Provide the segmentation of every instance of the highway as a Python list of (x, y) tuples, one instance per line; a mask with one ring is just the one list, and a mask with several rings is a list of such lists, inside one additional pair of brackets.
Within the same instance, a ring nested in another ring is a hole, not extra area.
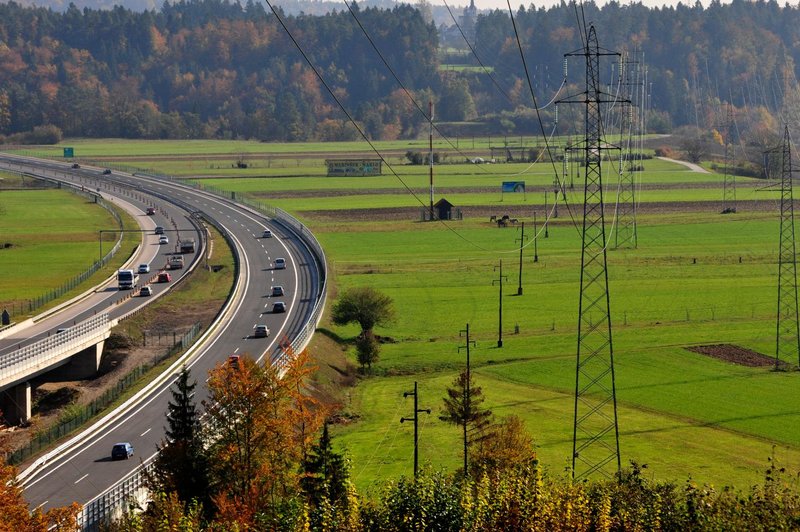
[[(312, 317), (315, 306), (322, 298), (321, 266), (304, 241), (283, 223), (268, 219), (250, 209), (216, 196), (166, 180), (127, 174), (102, 175), (100, 169), (71, 169), (65, 165), (48, 161), (21, 164), (19, 159), (3, 155), (0, 159), (0, 168), (10, 164), (17, 171), (43, 173), (58, 179), (98, 188), (102, 194), (127, 195), (156, 197), (160, 208), (171, 202), (196, 211), (201, 217), (212, 221), (227, 234), (238, 258), (238, 274), (235, 289), (223, 314), (207, 334), (203, 346), (192, 354), (188, 365), (194, 379), (203, 384), (209, 370), (232, 354), (248, 354), (259, 359), (278, 356), (280, 342), (295, 338)], [(155, 383), (126, 410), (114, 413), (96, 425), (71, 447), (48, 458), (46, 463), (32, 471), (23, 472), (24, 493), (31, 506), (46, 509), (75, 502), (87, 503), (156, 452), (156, 445), (162, 441), (170, 387), (181, 368), (176, 363), (165, 380)], [(131, 442), (136, 450), (132, 460), (110, 461), (110, 451), (115, 442)], [(256, 324), (266, 324), (272, 333), (266, 338), (253, 338), (252, 333)], [(286, 303), (287, 313), (273, 314), (271, 309), (276, 298)], [(272, 285), (283, 285), (286, 294), (279, 298), (270, 297), (269, 290)], [(207, 397), (205, 387), (199, 385), (195, 398), (198, 404)], [(275, 269), (274, 262), (279, 256), (286, 259), (286, 269)], [(272, 229), (273, 238), (262, 238), (264, 228)]]

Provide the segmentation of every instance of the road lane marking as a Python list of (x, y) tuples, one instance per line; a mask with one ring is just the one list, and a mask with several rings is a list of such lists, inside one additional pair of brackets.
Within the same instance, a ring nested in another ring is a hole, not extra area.
[(88, 473), (86, 474), (74, 482), (74, 484), (76, 484), (87, 477), (88, 477)]
[(144, 436), (145, 435), (151, 431), (152, 429), (153, 428), (149, 428), (141, 434), (140, 433), (140, 437)]

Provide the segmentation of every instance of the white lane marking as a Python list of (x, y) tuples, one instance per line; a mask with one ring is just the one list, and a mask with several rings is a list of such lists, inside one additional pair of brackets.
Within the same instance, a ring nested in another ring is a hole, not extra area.
[(240, 347), (237, 347), (234, 351), (233, 353), (235, 354), (239, 352), (238, 351), (240, 350)]
[(148, 428), (147, 430), (140, 434), (140, 438), (141, 437), (145, 435), (151, 431), (152, 429), (153, 428)]
[(86, 474), (74, 482), (74, 484), (76, 484), (84, 479), (89, 476), (88, 473)]
[(39, 509), (41, 508), (49, 502), (49, 500), (46, 500), (35, 508), (35, 509)]

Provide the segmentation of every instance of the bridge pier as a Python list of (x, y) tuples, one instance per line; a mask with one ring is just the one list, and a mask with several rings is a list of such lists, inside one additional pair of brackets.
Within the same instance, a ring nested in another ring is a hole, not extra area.
[(62, 380), (81, 380), (94, 377), (99, 370), (104, 344), (104, 340), (96, 344), (88, 347), (70, 357), (69, 362), (53, 370), (51, 374), (55, 377)]
[(27, 381), (0, 392), (0, 408), (6, 421), (11, 425), (27, 424), (31, 418), (31, 385)]

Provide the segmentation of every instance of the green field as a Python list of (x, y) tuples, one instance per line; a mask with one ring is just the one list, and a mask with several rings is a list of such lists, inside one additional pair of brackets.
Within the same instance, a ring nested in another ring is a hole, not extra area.
[[(466, 209), (479, 208), (502, 215), (504, 207), (524, 213), (526, 236), (533, 237), (532, 212), (539, 211), (538, 262), (533, 262), (533, 240), (525, 243), (521, 296), (517, 296), (520, 229), (498, 228), (481, 215), (444, 223), (419, 223), (418, 209), (427, 201), (427, 168), (392, 163), (397, 174), (370, 178), (326, 178), (320, 152), (369, 151), (362, 143), (252, 146), (287, 164), (282, 175), (260, 158), (238, 180), (198, 159), (191, 171), (176, 171), (185, 162), (174, 158), (146, 158), (145, 154), (190, 154), (201, 144), (208, 153), (242, 153), (243, 143), (167, 143), (120, 145), (85, 142), (79, 151), (105, 156), (104, 164), (135, 165), (196, 178), (204, 185), (245, 194), (293, 212), (313, 229), (325, 249), (337, 291), (352, 286), (375, 286), (395, 299), (397, 322), (376, 332), (395, 341), (382, 344), (381, 358), (372, 375), (350, 391), (345, 409), (357, 422), (335, 427), (336, 440), (350, 452), (356, 484), (365, 490), (382, 477), (411, 473), (412, 434), (410, 425), (398, 423), (413, 407), (401, 394), (419, 381), (420, 407), (434, 409), (421, 428), (421, 459), (436, 467), (455, 468), (460, 462), (459, 431), (437, 420), (445, 389), (465, 362), (459, 332), (468, 322), (477, 345), (471, 353), (477, 380), (496, 415), (521, 415), (533, 435), (542, 461), (555, 473), (564, 470), (571, 450), (580, 256), (578, 187), (569, 194), (570, 212), (562, 205), (545, 238), (541, 226), (545, 189), (551, 189), (553, 167), (549, 164), (437, 165), (437, 194)], [(692, 172), (677, 164), (647, 160), (639, 181), (638, 249), (608, 250), (608, 260), (622, 458), (647, 463), (655, 478), (747, 486), (760, 481), (774, 445), (778, 460), (795, 472), (800, 470), (800, 373), (739, 366), (685, 350), (687, 346), (730, 343), (771, 356), (775, 351), (778, 237), (777, 192), (763, 190), (764, 180), (738, 178), (738, 214), (721, 216), (722, 176)], [(503, 347), (498, 349), (498, 266), (502, 258), (505, 281), (503, 303)], [(606, 182), (607, 232), (613, 242), (615, 177)], [(498, 193), (501, 181), (524, 180), (529, 191), (525, 196)], [(350, 340), (358, 330), (322, 324), (337, 335)], [(402, 215), (382, 216), (384, 209), (405, 207)], [(402, 189), (413, 188), (422, 203)], [(482, 138), (476, 145), (485, 148), (490, 142)]]
[[(0, 284), (0, 308), (17, 309), (24, 308), (23, 303), (54, 290), (90, 267), (100, 256), (99, 230), (116, 229), (118, 224), (107, 210), (85, 198), (60, 189), (0, 189), (0, 222), (3, 228), (0, 238), (0, 270), (2, 277)], [(129, 237), (116, 257), (121, 264), (138, 242)], [(112, 264), (96, 274), (94, 278), (83, 284), (90, 287), (112, 272), (116, 266)], [(117, 236), (109, 234), (103, 236), (110, 240), (104, 243), (104, 254), (113, 246)], [(86, 287), (77, 286), (70, 294), (75, 295)], [(122, 217), (127, 226), (134, 223), (129, 217)]]

